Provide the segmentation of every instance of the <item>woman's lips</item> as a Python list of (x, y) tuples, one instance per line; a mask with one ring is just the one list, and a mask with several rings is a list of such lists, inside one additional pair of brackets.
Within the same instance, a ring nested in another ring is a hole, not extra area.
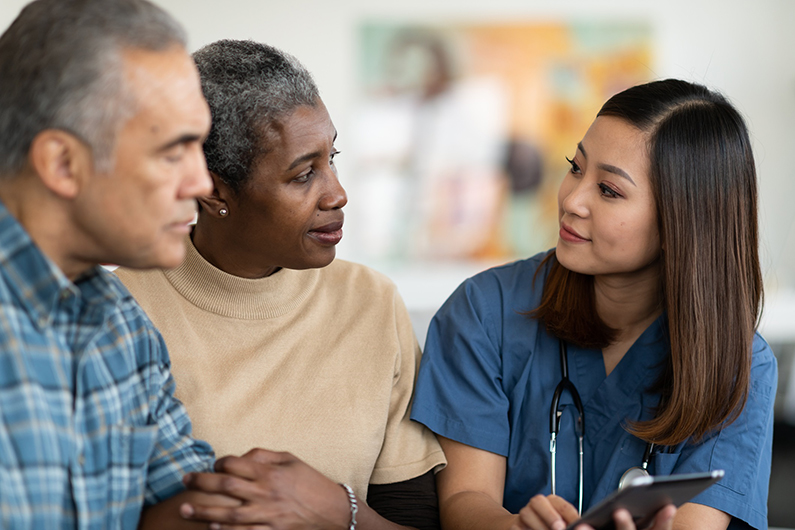
[(561, 223), (561, 227), (559, 233), (559, 237), (563, 240), (570, 243), (583, 243), (591, 241), (581, 236), (575, 231), (570, 227), (564, 223)]
[(342, 227), (344, 222), (338, 221), (313, 229), (308, 232), (308, 235), (321, 243), (325, 245), (335, 245), (339, 243), (343, 235)]

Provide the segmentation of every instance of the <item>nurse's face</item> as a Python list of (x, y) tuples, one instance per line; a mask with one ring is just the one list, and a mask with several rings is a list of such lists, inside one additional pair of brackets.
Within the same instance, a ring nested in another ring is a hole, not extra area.
[(660, 251), (660, 244), (656, 210), (649, 177), (649, 160), (645, 133), (623, 120), (615, 117), (601, 116), (595, 120), (578, 146), (571, 162), (571, 167), (560, 188), (558, 198), (560, 230), (556, 253), (558, 261), (569, 270), (588, 275), (620, 275), (644, 271), (656, 266)]

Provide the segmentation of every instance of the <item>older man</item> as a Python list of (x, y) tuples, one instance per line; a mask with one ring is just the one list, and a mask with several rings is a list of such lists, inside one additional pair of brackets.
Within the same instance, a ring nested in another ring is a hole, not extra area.
[(0, 528), (136, 528), (144, 505), (153, 506), (144, 525), (154, 522), (170, 528), (191, 524), (179, 517), (178, 504), (198, 498), (196, 493), (183, 492), (182, 477), (189, 472), (210, 470), (214, 461), (210, 446), (190, 437), (190, 423), (182, 405), (173, 396), (174, 386), (163, 341), (128, 293), (99, 263), (110, 262), (136, 267), (175, 266), (184, 256), (184, 238), (195, 211), (196, 197), (212, 191), (201, 148), (211, 122), (194, 64), (186, 51), (183, 31), (167, 13), (142, 0), (38, 0), (25, 7), (0, 40)]

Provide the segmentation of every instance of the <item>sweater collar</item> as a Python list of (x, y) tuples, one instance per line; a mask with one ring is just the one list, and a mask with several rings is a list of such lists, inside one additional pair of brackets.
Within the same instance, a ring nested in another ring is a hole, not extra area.
[(191, 239), (186, 237), (186, 257), (182, 264), (176, 268), (164, 271), (166, 278), (183, 297), (201, 309), (226, 317), (248, 320), (258, 320), (279, 317), (295, 309), (306, 300), (318, 281), (320, 274), (319, 269), (296, 270), (282, 269), (265, 278), (255, 279), (243, 278), (229, 274), (215, 267), (203, 258), (196, 249)]

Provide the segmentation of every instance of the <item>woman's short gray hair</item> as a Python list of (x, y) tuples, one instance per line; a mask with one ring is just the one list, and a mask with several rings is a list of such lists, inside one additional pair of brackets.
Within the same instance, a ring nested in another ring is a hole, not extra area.
[(204, 146), (208, 168), (238, 193), (248, 179), (252, 169), (259, 157), (269, 152), (269, 133), (273, 124), (300, 106), (316, 106), (319, 96), (318, 89), (310, 73), (293, 57), (271, 46), (251, 41), (221, 40), (206, 46), (193, 54), (200, 73), (202, 88), (212, 113), (212, 127)]
[(0, 39), (0, 175), (16, 175), (25, 165), (30, 146), (36, 134), (46, 129), (61, 129), (75, 135), (91, 147), (94, 162), (99, 170), (110, 170), (117, 132), (129, 116), (134, 113), (135, 99), (125, 90), (122, 53), (124, 49), (163, 50), (173, 45), (186, 46), (186, 36), (180, 25), (162, 9), (145, 0), (36, 0), (25, 7)]

